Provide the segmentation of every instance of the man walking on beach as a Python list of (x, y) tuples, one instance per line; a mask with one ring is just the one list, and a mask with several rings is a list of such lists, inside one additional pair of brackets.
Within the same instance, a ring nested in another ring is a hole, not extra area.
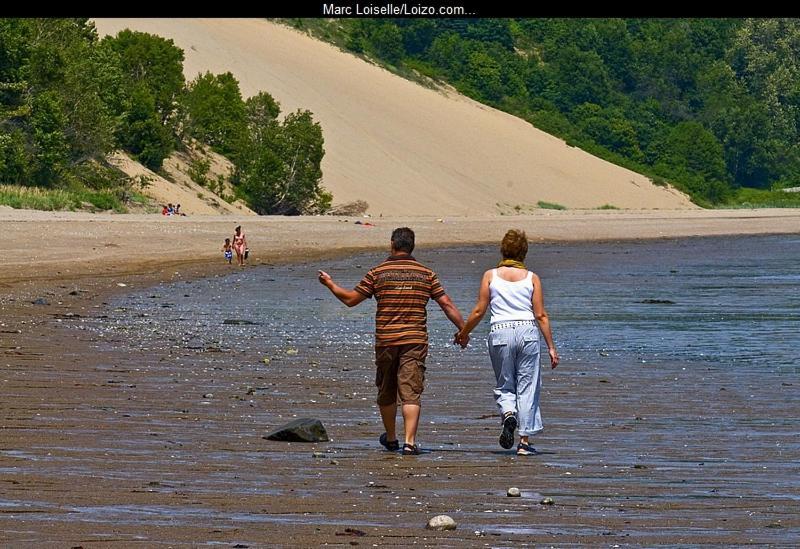
[(354, 290), (346, 290), (335, 284), (329, 274), (319, 270), (319, 281), (347, 306), (352, 307), (373, 296), (377, 303), (375, 337), (376, 384), (378, 388), (377, 401), (386, 432), (381, 435), (380, 442), (388, 451), (400, 450), (395, 428), (398, 399), (401, 403), (405, 432), (405, 443), (402, 449), (403, 455), (416, 455), (420, 452), (415, 440), (420, 414), (420, 399), (423, 388), (428, 342), (426, 304), (433, 298), (459, 331), (464, 325), (462, 315), (446, 294), (435, 273), (415, 260), (411, 254), (415, 244), (415, 234), (409, 227), (394, 229), (391, 238), (391, 256), (369, 271)]

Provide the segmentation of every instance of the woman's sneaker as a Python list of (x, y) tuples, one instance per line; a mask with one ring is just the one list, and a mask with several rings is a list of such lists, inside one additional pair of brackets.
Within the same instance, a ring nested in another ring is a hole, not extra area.
[(499, 439), (500, 446), (506, 449), (512, 448), (514, 440), (514, 433), (517, 426), (517, 420), (514, 414), (510, 413), (505, 416), (503, 420), (502, 429)]
[(517, 455), (522, 456), (537, 455), (538, 453), (534, 447), (529, 444), (520, 442), (517, 448)]

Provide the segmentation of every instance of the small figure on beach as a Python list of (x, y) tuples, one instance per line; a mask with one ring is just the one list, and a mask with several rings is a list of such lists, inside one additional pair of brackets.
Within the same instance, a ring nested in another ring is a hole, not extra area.
[(237, 257), (237, 262), (240, 267), (244, 267), (244, 261), (246, 257), (245, 252), (247, 249), (247, 243), (246, 238), (244, 234), (241, 225), (235, 228), (235, 232), (233, 238), (233, 247)]
[(421, 395), (424, 389), (425, 365), (428, 349), (427, 316), (426, 306), (430, 299), (434, 299), (450, 321), (460, 330), (464, 324), (462, 315), (447, 295), (436, 273), (416, 260), (411, 254), (415, 245), (415, 234), (409, 227), (396, 228), (391, 235), (390, 257), (370, 270), (353, 290), (347, 290), (337, 285), (327, 272), (318, 271), (319, 282), (324, 285), (345, 305), (352, 307), (373, 296), (377, 301), (375, 339), (376, 385), (378, 389), (377, 401), (385, 431), (378, 440), (389, 451), (399, 451), (400, 447), (396, 434), (396, 417), (399, 400), (404, 422), (405, 438), (402, 450), (403, 455), (418, 455), (420, 451), (416, 438), (421, 409)]
[(548, 346), (551, 367), (555, 369), (559, 362), (559, 356), (554, 343), (548, 316), (545, 309), (541, 281), (536, 274), (528, 270), (524, 262), (528, 249), (528, 242), (525, 232), (511, 229), (507, 232), (501, 243), (502, 258), (497, 267), (486, 271), (481, 280), (477, 302), (464, 326), (456, 336), (456, 341), (464, 346), (470, 334), (490, 307), (491, 313), (488, 347), (490, 358), (496, 376), (495, 399), (501, 415), (502, 431), (498, 441), (503, 448), (509, 449), (513, 446), (515, 429), (519, 426), (518, 456), (536, 455), (536, 451), (528, 439), (543, 429), (539, 402), (541, 389), (540, 352), (540, 330)]
[(222, 251), (224, 252), (224, 257), (230, 265), (232, 262), (233, 251), (230, 238), (226, 238), (223, 247)]

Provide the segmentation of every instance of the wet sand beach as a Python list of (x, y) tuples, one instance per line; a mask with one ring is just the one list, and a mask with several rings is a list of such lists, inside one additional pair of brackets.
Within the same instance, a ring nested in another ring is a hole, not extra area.
[[(795, 423), (799, 413), (797, 353), (792, 342), (800, 324), (796, 262), (798, 235), (533, 244), (529, 263), (541, 276), (564, 363), (555, 371), (543, 371), (545, 432), (533, 440), (542, 455), (522, 459), (497, 446), (498, 423), (491, 396), (492, 378), (480, 326), (466, 352), (448, 345), (451, 330), (439, 310), (431, 306), (431, 348), (419, 439), (426, 453), (414, 458), (381, 452), (372, 360), (372, 303), (348, 311), (317, 283), (313, 273), (322, 265), (347, 287), (385, 254), (373, 251), (341, 258), (231, 270), (193, 264), (136, 275), (118, 273), (21, 286), (3, 298), (2, 345), (3, 436), (0, 454), (0, 539), (12, 546), (64, 546), (197, 545), (250, 546), (382, 545), (505, 546), (552, 544), (632, 545), (767, 544), (791, 546), (800, 542), (800, 448)], [(494, 246), (418, 249), (418, 258), (435, 268), (463, 313), (472, 305), (479, 274), (496, 260)], [(276, 443), (262, 439), (269, 430), (296, 417), (322, 418), (333, 441), (319, 444)], [(440, 533), (422, 529), (430, 517), (443, 513), (455, 518), (458, 530)], [(506, 497), (509, 486), (520, 487), (522, 498)], [(39, 296), (49, 304), (31, 304)]]

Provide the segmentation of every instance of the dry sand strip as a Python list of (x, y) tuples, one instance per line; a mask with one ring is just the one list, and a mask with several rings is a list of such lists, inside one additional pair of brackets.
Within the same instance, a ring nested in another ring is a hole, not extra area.
[(520, 119), (453, 93), (428, 89), (292, 29), (261, 19), (95, 19), (100, 34), (114, 34), (126, 28), (156, 34), (173, 40), (185, 53), (184, 71), (188, 80), (202, 72), (231, 73), (239, 80), (245, 98), (265, 89), (279, 101), (284, 113), (307, 108), (322, 125), (326, 152), (323, 162), (324, 184), (333, 194), (336, 204), (366, 199), (373, 215), (456, 215), (493, 214), (508, 208), (534, 206), (540, 201), (554, 202), (572, 208), (592, 208), (610, 204), (620, 208), (695, 209), (685, 196), (673, 189), (653, 185), (648, 178), (590, 155)]
[(160, 215), (128, 215), (46, 212), (0, 208), (0, 233), (3, 237), (0, 271), (0, 293), (19, 290), (24, 286), (34, 289), (44, 283), (61, 282), (88, 277), (106, 278), (112, 275), (169, 272), (170, 276), (191, 266), (199, 274), (229, 267), (223, 264), (221, 248), (225, 237), (231, 236), (236, 225), (242, 223), (252, 252), (250, 264), (309, 260), (323, 256), (338, 256), (358, 250), (386, 249), (392, 228), (409, 225), (417, 232), (417, 247), (424, 248), (482, 243), (497, 243), (508, 228), (520, 228), (526, 231), (531, 241), (620, 240), (744, 234), (777, 234), (800, 233), (800, 211), (788, 209), (749, 210), (619, 211), (542, 211), (534, 215), (439, 218), (425, 217), (345, 218), (323, 216), (313, 217), (249, 217), (241, 219), (232, 216), (164, 217)]

